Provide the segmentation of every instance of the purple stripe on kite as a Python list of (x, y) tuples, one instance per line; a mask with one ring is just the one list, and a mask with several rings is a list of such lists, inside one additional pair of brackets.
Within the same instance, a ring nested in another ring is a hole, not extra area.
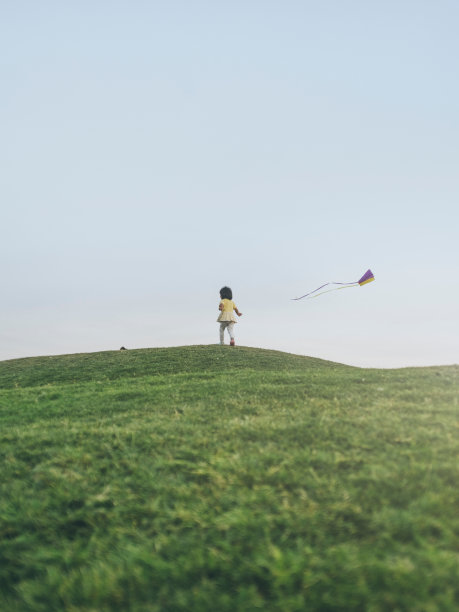
[(358, 282), (359, 284), (366, 281), (371, 278), (374, 278), (374, 276), (370, 269), (368, 269), (364, 275), (360, 278)]

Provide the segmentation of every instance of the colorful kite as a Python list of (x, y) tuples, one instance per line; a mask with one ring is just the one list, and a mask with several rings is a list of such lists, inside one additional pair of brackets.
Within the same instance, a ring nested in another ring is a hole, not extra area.
[[(327, 283), (308, 293), (302, 296), (297, 298), (293, 298), (293, 300), (299, 300), (305, 298), (311, 299), (323, 294), (329, 292), (352, 287), (357, 286), (357, 285), (362, 286), (366, 284), (375, 280), (374, 275), (369, 268), (365, 273), (357, 282), (347, 283), (331, 282)], [(330, 289), (316, 293), (328, 285), (340, 285), (342, 286)]]

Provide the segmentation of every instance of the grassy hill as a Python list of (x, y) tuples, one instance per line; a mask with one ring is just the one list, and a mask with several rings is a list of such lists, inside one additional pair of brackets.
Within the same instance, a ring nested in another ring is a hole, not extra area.
[(317, 610), (444, 611), (459, 609), (459, 366), (389, 370), (359, 369), (317, 359), (243, 347), (195, 346), (22, 359), (0, 362), (0, 610), (50, 612), (63, 610), (189, 612), (300, 612)]

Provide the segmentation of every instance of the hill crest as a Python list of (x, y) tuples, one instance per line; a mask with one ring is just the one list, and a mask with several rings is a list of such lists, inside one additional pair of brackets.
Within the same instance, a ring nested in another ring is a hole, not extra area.
[(217, 372), (223, 369), (230, 371), (243, 369), (250, 370), (301, 370), (315, 368), (354, 368), (349, 366), (312, 357), (298, 355), (273, 350), (240, 346), (234, 348), (217, 345), (191, 345), (189, 346), (147, 348), (118, 351), (108, 351), (22, 358), (0, 362), (0, 388), (39, 386), (47, 384), (81, 382), (93, 380), (112, 380), (131, 377), (200, 372)]

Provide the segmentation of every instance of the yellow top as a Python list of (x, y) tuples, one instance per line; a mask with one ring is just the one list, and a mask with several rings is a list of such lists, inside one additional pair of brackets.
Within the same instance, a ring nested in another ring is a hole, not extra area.
[(237, 308), (235, 304), (232, 300), (222, 299), (220, 303), (224, 306), (216, 322), (230, 321), (231, 322), (237, 322), (236, 318), (232, 312)]

